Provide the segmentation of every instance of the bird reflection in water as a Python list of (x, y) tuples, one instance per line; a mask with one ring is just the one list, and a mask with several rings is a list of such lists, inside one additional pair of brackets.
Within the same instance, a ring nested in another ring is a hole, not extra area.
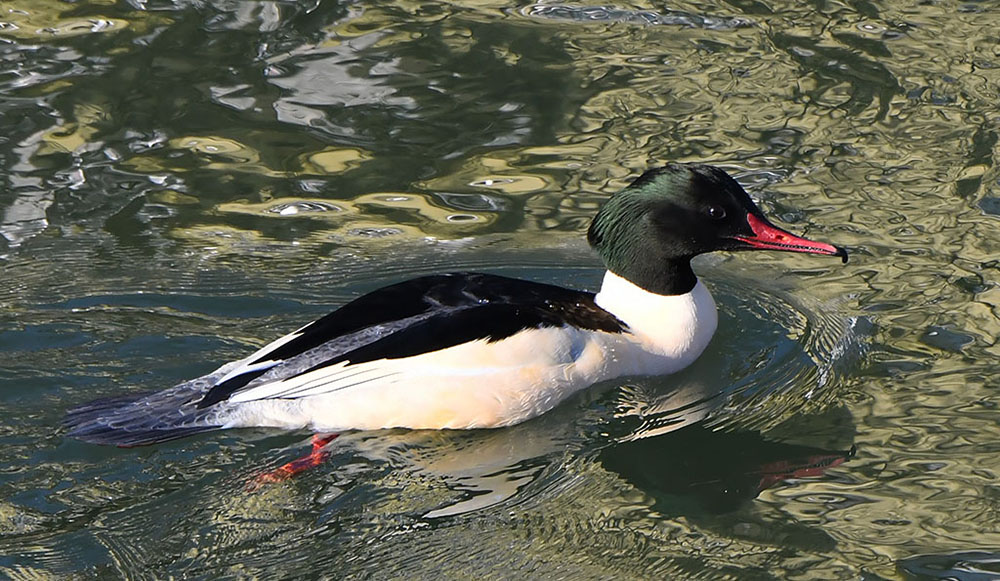
[[(598, 389), (546, 415), (520, 425), (494, 430), (392, 430), (342, 434), (329, 448), (351, 453), (411, 474), (413, 478), (426, 482), (440, 482), (456, 496), (449, 502), (422, 510), (419, 517), (433, 519), (472, 513), (511, 501), (520, 495), (547, 494), (533, 488), (553, 488), (553, 483), (537, 484), (550, 465), (582, 461), (597, 465), (599, 469), (616, 474), (653, 499), (653, 508), (664, 514), (717, 514), (734, 511), (766, 489), (788, 479), (819, 477), (828, 469), (844, 462), (854, 454), (851, 450), (832, 450), (806, 444), (783, 443), (750, 430), (714, 430), (705, 424), (712, 421), (712, 411), (728, 403), (725, 395), (708, 391), (702, 381), (686, 380), (668, 390), (639, 383), (602, 392)], [(808, 420), (816, 433), (834, 431), (817, 435), (817, 441), (849, 441), (854, 435), (849, 421), (833, 409), (818, 419), (812, 415)], [(796, 433), (810, 433), (797, 428)]]
[(617, 473), (633, 485), (655, 498), (654, 508), (665, 513), (686, 513), (695, 508), (710, 513), (732, 512), (765, 490), (787, 479), (822, 476), (827, 469), (841, 464), (854, 455), (854, 447), (847, 451), (832, 451), (809, 446), (769, 441), (756, 432), (733, 432), (713, 431), (699, 424), (663, 435), (629, 441), (604, 449), (599, 458), (605, 468)]

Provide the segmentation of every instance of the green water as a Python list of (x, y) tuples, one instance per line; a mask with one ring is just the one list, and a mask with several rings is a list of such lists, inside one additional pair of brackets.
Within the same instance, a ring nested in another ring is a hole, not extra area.
[[(759, 1), (584, 4), (141, 0), (100, 1), (6, 0), (0, 7), (0, 577), (15, 579), (195, 578), (548, 579), (1000, 579), (1000, 435), (997, 387), (1000, 219), (997, 129), (1000, 118), (1000, 2)], [(66, 440), (59, 423), (67, 410), (95, 398), (160, 388), (212, 370), (368, 290), (418, 274), (480, 270), (593, 289), (602, 273), (582, 237), (597, 204), (648, 167), (671, 160), (712, 162), (735, 174), (779, 226), (852, 249), (849, 265), (821, 257), (763, 253), (705, 257), (697, 266), (720, 305), (720, 331), (700, 362), (677, 376), (602, 385), (523, 425), (496, 431), (354, 433), (335, 440), (328, 462), (289, 482), (253, 488), (254, 476), (307, 452), (309, 434), (248, 430), (208, 434), (153, 447), (121, 450)]]

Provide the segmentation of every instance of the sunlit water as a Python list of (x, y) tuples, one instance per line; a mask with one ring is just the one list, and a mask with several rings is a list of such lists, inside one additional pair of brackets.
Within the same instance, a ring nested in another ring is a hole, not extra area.
[[(758, 2), (646, 4), (128, 1), (116, 3), (11, 0), (0, 6), (0, 576), (12, 578), (418, 578), (991, 579), (1000, 577), (1000, 412), (997, 408), (1000, 190), (995, 160), (1000, 109), (999, 5), (991, 2)], [(95, 398), (167, 386), (211, 370), (377, 286), (433, 271), (482, 270), (593, 290), (602, 274), (582, 235), (598, 204), (644, 169), (669, 160), (712, 162), (734, 173), (777, 223), (799, 233), (850, 247), (852, 261), (762, 253), (705, 257), (696, 266), (720, 303), (720, 331), (701, 360), (677, 376), (622, 380), (585, 391), (549, 414), (508, 430), (348, 433), (331, 443), (329, 460), (293, 481), (256, 488), (254, 477), (308, 451), (308, 435), (252, 429), (204, 435), (153, 447), (121, 450), (66, 440), (59, 422), (68, 409)]]

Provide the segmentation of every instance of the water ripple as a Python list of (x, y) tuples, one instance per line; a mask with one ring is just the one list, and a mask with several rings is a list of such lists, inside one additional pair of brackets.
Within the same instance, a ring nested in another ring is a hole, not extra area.
[[(504, 2), (268, 2), (145, 0), (113, 3), (6, 0), (0, 20), (0, 411), (0, 577), (420, 577), (430, 570), (455, 577), (647, 578), (935, 578), (994, 574), (989, 547), (1000, 546), (997, 425), (1000, 309), (998, 214), (996, 7), (990, 3), (705, 3), (680, 7), (537, 2), (513, 9)], [(456, 434), (392, 433), (343, 438), (328, 464), (294, 482), (251, 493), (246, 480), (303, 452), (302, 436), (248, 430), (131, 451), (87, 447), (52, 432), (66, 408), (96, 396), (161, 387), (230, 360), (376, 286), (434, 271), (481, 270), (593, 289), (601, 273), (582, 236), (598, 204), (640, 172), (668, 160), (719, 163), (741, 180), (768, 215), (790, 230), (851, 247), (849, 265), (764, 253), (698, 265), (719, 299), (723, 326), (701, 363), (672, 378), (616, 382), (582, 394), (546, 417), (509, 431)]]
[(586, 22), (619, 22), (648, 25), (676, 25), (718, 30), (753, 26), (754, 22), (748, 18), (738, 17), (714, 17), (673, 10), (665, 10), (660, 12), (648, 10), (633, 10), (621, 9), (610, 6), (587, 6), (552, 4), (536, 4), (521, 9), (521, 13), (530, 17), (537, 18)]

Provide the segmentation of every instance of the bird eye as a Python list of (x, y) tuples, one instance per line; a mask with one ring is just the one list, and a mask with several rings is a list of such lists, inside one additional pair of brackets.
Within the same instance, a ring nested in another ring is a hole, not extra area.
[(716, 219), (721, 219), (725, 217), (726, 213), (724, 208), (717, 206), (709, 206), (706, 211), (709, 217)]

